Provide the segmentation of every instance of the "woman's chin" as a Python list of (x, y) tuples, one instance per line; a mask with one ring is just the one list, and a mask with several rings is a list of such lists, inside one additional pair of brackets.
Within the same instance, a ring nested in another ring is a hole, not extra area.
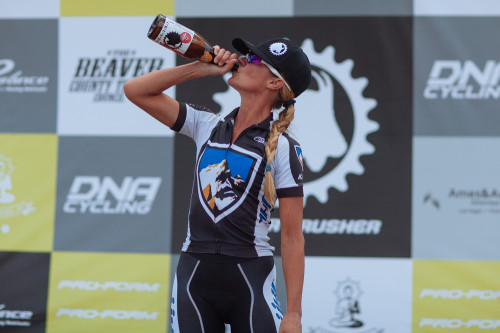
[(227, 83), (229, 86), (235, 89), (237, 88), (237, 83), (235, 87), (235, 81), (234, 74), (228, 79)]

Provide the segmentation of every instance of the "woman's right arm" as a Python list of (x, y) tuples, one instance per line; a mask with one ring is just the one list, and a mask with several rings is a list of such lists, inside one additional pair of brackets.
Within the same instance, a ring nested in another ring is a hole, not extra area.
[(137, 77), (125, 83), (124, 88), (124, 92), (127, 98), (133, 103), (156, 119), (171, 128), (177, 119), (179, 110), (179, 103), (174, 99), (163, 93), (166, 89), (186, 81), (207, 76), (222, 75), (228, 72), (237, 61), (237, 55), (216, 46), (213, 51), (217, 55), (214, 59), (216, 66), (198, 61), (184, 65), (160, 70)]

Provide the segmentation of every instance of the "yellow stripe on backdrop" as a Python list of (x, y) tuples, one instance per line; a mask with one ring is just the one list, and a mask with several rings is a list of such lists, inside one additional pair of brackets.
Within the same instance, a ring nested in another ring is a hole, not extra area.
[(47, 318), (47, 333), (85, 333), (89, 332), (104, 333), (143, 332), (166, 332), (167, 328), (170, 285), (170, 254), (106, 253), (82, 252), (53, 252), (51, 260)]
[(99, 0), (88, 0), (84, 1), (76, 0), (61, 0), (61, 16), (151, 16), (156, 15), (160, 13), (165, 15), (174, 16), (174, 0), (143, 0), (139, 1), (135, 0), (109, 0), (105, 1)]
[(440, 260), (431, 261), (421, 260), (414, 260), (413, 333), (419, 333), (436, 332), (434, 333), (448, 332), (452, 329), (457, 332), (465, 332), (478, 333), (486, 330), (498, 332), (500, 325), (499, 311), (500, 307), (500, 261), (462, 261), (452, 260), (448, 261)]
[(0, 251), (19, 251), (44, 252), (52, 250), (54, 226), (55, 206), (57, 150), (58, 140), (56, 134), (0, 134)]

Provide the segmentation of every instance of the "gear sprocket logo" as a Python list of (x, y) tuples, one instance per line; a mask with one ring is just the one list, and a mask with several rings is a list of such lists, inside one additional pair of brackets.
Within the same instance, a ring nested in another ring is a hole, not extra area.
[[(346, 178), (348, 174), (361, 175), (366, 171), (360, 161), (361, 156), (375, 154), (375, 147), (368, 141), (367, 136), (379, 130), (379, 124), (367, 116), (377, 105), (377, 100), (362, 95), (369, 82), (367, 78), (363, 77), (354, 78), (351, 73), (354, 66), (353, 60), (348, 59), (338, 63), (335, 59), (335, 50), (333, 46), (329, 46), (320, 52), (316, 52), (312, 39), (305, 39), (301, 47), (307, 55), (311, 64), (313, 81), (310, 87), (297, 100), (295, 107), (295, 118), (290, 129), (292, 135), (296, 137), (302, 148), (305, 172), (304, 183), (304, 204), (308, 197), (314, 197), (320, 202), (325, 204), (328, 200), (328, 192), (331, 187), (344, 193), (350, 188)], [(233, 88), (224, 92), (214, 94), (214, 101), (222, 106), (221, 113), (225, 115), (241, 102), (239, 95)], [(227, 74), (224, 78), (227, 82), (231, 74)]]
[(276, 56), (280, 56), (284, 55), (287, 51), (288, 48), (286, 44), (281, 42), (274, 42), (276, 43), (272, 43), (269, 47), (269, 50), (272, 54)]

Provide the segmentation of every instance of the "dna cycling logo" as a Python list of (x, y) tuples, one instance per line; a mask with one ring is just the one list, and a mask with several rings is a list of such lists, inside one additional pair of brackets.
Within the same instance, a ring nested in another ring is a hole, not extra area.
[[(348, 174), (362, 175), (365, 170), (359, 160), (361, 156), (375, 153), (375, 148), (367, 139), (368, 135), (375, 132), (379, 129), (379, 125), (376, 121), (369, 119), (368, 115), (377, 105), (377, 101), (363, 96), (363, 92), (369, 82), (365, 77), (354, 78), (351, 74), (354, 64), (351, 58), (339, 63), (335, 62), (335, 50), (333, 46), (328, 46), (321, 52), (316, 52), (312, 39), (305, 39), (301, 46), (311, 62), (313, 81), (310, 88), (300, 95), (295, 105), (295, 119), (290, 128), (292, 135), (296, 136), (303, 150), (304, 174), (304, 204), (308, 197), (315, 197), (320, 203), (326, 203), (328, 199), (328, 192), (331, 187), (342, 192), (346, 192), (350, 188), (346, 178)], [(232, 111), (232, 107), (239, 104), (240, 96), (233, 88), (224, 92), (214, 94), (214, 101), (222, 106), (221, 114), (225, 115)], [(227, 74), (223, 77), (227, 81), (232, 74)]]
[(135, 214), (144, 215), (149, 214), (155, 201), (162, 179), (159, 177), (124, 177), (121, 183), (116, 181), (110, 176), (101, 177), (97, 176), (76, 176), (73, 180), (62, 209), (64, 213), (73, 214)]
[(493, 60), (489, 60), (482, 66), (470, 60), (462, 62), (457, 60), (435, 60), (430, 71), (423, 94), (424, 98), (431, 100), (435, 99), (476, 100), (500, 99), (500, 63)]

